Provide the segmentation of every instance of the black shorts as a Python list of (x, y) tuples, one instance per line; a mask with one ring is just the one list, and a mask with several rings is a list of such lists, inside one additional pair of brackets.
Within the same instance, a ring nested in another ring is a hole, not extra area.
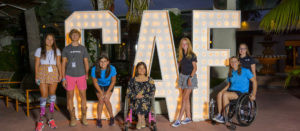
[[(100, 86), (100, 88), (103, 92), (107, 92), (107, 91), (109, 88), (109, 86)], [(111, 90), (112, 93), (114, 89), (114, 86)], [(99, 91), (95, 88), (94, 88), (97, 93)]]
[(235, 92), (238, 96), (239, 98), (242, 94), (244, 94), (239, 91), (227, 90), (229, 92)]

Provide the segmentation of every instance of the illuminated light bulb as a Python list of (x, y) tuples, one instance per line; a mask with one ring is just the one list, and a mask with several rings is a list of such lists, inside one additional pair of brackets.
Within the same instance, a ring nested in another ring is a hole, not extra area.
[(151, 54), (151, 52), (147, 52), (147, 53), (148, 58)]
[(234, 20), (232, 23), (233, 27), (234, 26), (237, 24)]
[(149, 18), (151, 16), (148, 14), (149, 13), (145, 14), (145, 18)]
[(149, 43), (148, 48), (152, 48), (152, 45), (150, 44)]
[(98, 14), (98, 18), (100, 19), (104, 17), (103, 16), (102, 14)]
[(147, 22), (143, 22), (145, 23), (145, 26), (149, 26), (149, 22), (145, 21)]
[(220, 26), (221, 24), (222, 23), (218, 21), (217, 24), (217, 26)]
[(197, 41), (200, 39), (197, 37), (195, 37), (194, 40)]
[(102, 22), (98, 22), (98, 26), (102, 27), (101, 26), (104, 24)]
[(143, 33), (147, 33), (147, 30), (145, 29), (144, 28)]
[(197, 13), (195, 13), (194, 17), (197, 18), (199, 18), (199, 14)]
[(199, 22), (197, 21), (196, 20), (194, 24), (196, 25), (199, 25)]
[(211, 21), (209, 22), (210, 26), (213, 26), (214, 25), (213, 21)]
[(150, 60), (146, 60), (146, 63), (149, 64), (150, 62)]
[(167, 37), (165, 38), (167, 42), (168, 41), (170, 40), (170, 37)]
[(158, 14), (154, 14), (153, 17), (154, 19), (158, 19)]
[(222, 53), (222, 56), (227, 56), (227, 53)]
[(206, 14), (202, 14), (201, 18), (202, 16), (202, 18), (206, 18)]
[(205, 94), (206, 92), (205, 88), (204, 90), (203, 88), (202, 93)]
[(153, 37), (149, 37), (148, 39), (151, 43), (152, 42), (154, 38)]
[[(206, 29), (204, 29), (203, 28), (202, 33), (206, 33)], [(205, 37), (204, 35), (203, 37)]]
[(91, 24), (93, 28), (95, 26), (95, 22), (93, 22)]
[(215, 56), (219, 56), (219, 52), (217, 52), (216, 51)]
[(207, 23), (204, 21), (202, 22), (202, 26), (206, 26)]
[(106, 15), (105, 13), (105, 18), (108, 19), (110, 15), (107, 13)]
[(87, 27), (88, 25), (88, 23), (86, 22), (84, 22), (84, 26)]
[(205, 79), (206, 77), (206, 75), (202, 75), (202, 79)]
[(202, 56), (206, 56), (206, 52), (202, 52)]
[(111, 40), (111, 39), (112, 38), (108, 37), (105, 39), (107, 42)]
[(169, 29), (164, 29), (164, 32), (167, 33), (169, 32)]
[[(174, 72), (175, 70), (175, 68), (171, 68), (171, 71)], [(173, 74), (173, 79), (175, 77), (176, 78), (178, 76), (174, 75)]]
[(209, 56), (212, 56), (213, 54), (214, 53), (209, 53)]
[(198, 105), (194, 105), (195, 109), (198, 110), (199, 106)]
[(81, 26), (81, 23), (79, 22), (78, 21), (76, 25), (79, 27)]
[(140, 37), (141, 41), (145, 41), (146, 39), (144, 37)]
[(157, 29), (157, 33), (160, 33), (162, 31), (159, 29)]
[(86, 13), (84, 16), (84, 19), (87, 19), (88, 17), (88, 15)]
[(71, 27), (75, 26), (74, 25), (71, 21), (70, 26)]
[(165, 56), (165, 52), (161, 52), (161, 56), (165, 57), (163, 56)]
[(174, 105), (170, 105), (170, 108), (173, 109), (174, 109)]
[(222, 15), (221, 14), (217, 14), (217, 18), (221, 18)]
[(229, 24), (228, 20), (227, 22), (226, 20), (224, 23), (225, 26), (228, 26)]
[(78, 19), (80, 19), (81, 16), (79, 14), (75, 17)]
[(202, 99), (201, 97), (202, 101), (205, 101), (206, 97), (202, 97)]
[(114, 37), (114, 41), (117, 41), (118, 39), (118, 37)]
[(94, 19), (95, 17), (94, 13), (93, 15), (92, 13), (91, 18)]
[(202, 71), (206, 71), (206, 67), (202, 67)]
[(112, 32), (115, 34), (119, 33), (118, 32), (118, 30), (116, 29)]
[(214, 16), (213, 12), (212, 14), (211, 12), (209, 15), (209, 18), (213, 18)]
[(215, 64), (219, 64), (219, 60), (215, 60)]
[(198, 90), (195, 90), (194, 93), (197, 94), (198, 94)]
[(144, 49), (144, 44), (142, 44), (141, 43), (140, 48)]
[(224, 18), (228, 19), (230, 17), (228, 16), (230, 15), (226, 14), (225, 13)]
[(203, 44), (202, 49), (206, 49), (206, 45), (204, 45)]
[[(170, 44), (168, 44), (168, 48), (171, 49), (172, 48)], [(171, 53), (171, 52), (170, 51), (170, 53)]]
[(234, 13), (232, 16), (233, 19), (236, 19), (237, 17), (236, 13), (235, 15)]
[(154, 33), (155, 33), (155, 29), (151, 29), (151, 32)]
[(209, 64), (212, 65), (212, 60), (209, 60)]
[(106, 26), (110, 26), (112, 24), (110, 22), (106, 22)]
[[(163, 49), (164, 49), (164, 45), (162, 44), (160, 44), (160, 48)], [(162, 39), (162, 38), (161, 37), (161, 39)]]
[(198, 33), (200, 31), (196, 29), (195, 31), (194, 29), (194, 33)]
[(163, 25), (166, 26), (168, 25), (168, 22), (163, 22)]
[(201, 61), (203, 65), (204, 64), (206, 63), (206, 60), (203, 60)]
[(197, 45), (194, 45), (195, 49), (198, 49), (199, 47), (198, 43)]
[(106, 33), (109, 34), (112, 32), (110, 30), (106, 30)]

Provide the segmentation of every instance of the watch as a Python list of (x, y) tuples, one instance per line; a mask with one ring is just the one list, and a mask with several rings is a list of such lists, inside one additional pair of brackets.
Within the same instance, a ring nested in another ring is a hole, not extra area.
[(193, 76), (189, 76), (188, 78), (193, 78)]

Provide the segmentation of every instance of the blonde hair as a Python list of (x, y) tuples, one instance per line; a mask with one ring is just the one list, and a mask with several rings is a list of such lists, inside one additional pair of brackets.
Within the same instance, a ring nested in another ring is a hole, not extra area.
[(193, 54), (194, 54), (192, 47), (191, 41), (188, 39), (190, 38), (184, 37), (180, 40), (179, 49), (179, 53), (178, 62), (180, 62), (181, 61), (183, 57), (183, 52), (184, 54), (182, 46), (184, 40), (185, 41), (186, 41), (188, 46), (187, 51), (187, 55), (185, 56), (189, 59), (191, 59)]
[[(239, 49), (241, 45), (243, 45), (247, 48), (246, 51), (246, 55), (251, 56), (249, 49), (246, 43), (242, 43), (239, 45)], [(239, 50), (237, 54), (238, 54), (238, 57), (240, 57), (240, 55)]]
[(70, 39), (73, 41), (72, 38), (72, 34), (76, 33), (80, 36), (78, 37), (81, 37), (81, 35), (80, 31), (76, 29), (72, 29), (69, 34)]

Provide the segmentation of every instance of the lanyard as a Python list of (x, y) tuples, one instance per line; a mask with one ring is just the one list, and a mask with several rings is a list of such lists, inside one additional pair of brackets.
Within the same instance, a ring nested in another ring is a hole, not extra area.
[[(49, 53), (47, 51), (47, 58), (49, 62), (49, 65), (51, 65), (51, 60), (53, 55), (53, 51), (51, 51), (53, 50), (49, 51)], [(50, 53), (50, 55), (48, 54)], [(49, 57), (50, 57), (50, 58), (49, 59)]]

